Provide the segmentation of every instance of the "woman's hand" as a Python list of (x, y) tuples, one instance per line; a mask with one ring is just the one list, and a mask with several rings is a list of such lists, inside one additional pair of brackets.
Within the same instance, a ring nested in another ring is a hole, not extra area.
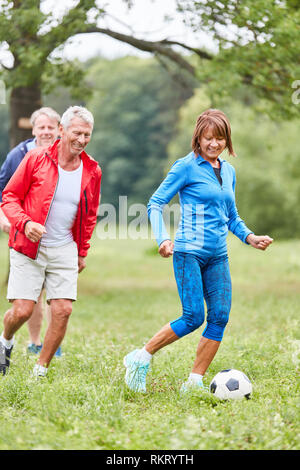
[(266, 235), (264, 236), (257, 236), (253, 234), (249, 234), (246, 239), (247, 242), (253, 247), (257, 249), (264, 250), (266, 250), (269, 245), (273, 242), (273, 239)]
[(174, 243), (170, 240), (166, 240), (162, 242), (159, 247), (159, 253), (161, 256), (166, 258), (172, 256), (173, 254)]

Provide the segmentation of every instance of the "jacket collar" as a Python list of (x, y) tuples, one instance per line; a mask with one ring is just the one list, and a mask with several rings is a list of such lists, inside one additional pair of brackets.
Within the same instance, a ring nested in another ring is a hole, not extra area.
[[(200, 154), (195, 154), (193, 151), (194, 155), (194, 156), (198, 165), (200, 165), (205, 162), (206, 162), (208, 161), (204, 159)], [(219, 157), (218, 156), (219, 163), (220, 161), (220, 167), (222, 164), (225, 160)]]

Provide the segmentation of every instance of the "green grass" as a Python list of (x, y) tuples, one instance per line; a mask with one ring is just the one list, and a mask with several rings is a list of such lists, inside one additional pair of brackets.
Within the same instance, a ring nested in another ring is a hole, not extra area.
[[(123, 356), (133, 348), (141, 346), (164, 324), (180, 315), (180, 306), (172, 271), (172, 261), (160, 258), (153, 249), (154, 244), (151, 240), (123, 241), (100, 241), (94, 238), (86, 269), (79, 277), (79, 300), (75, 303), (63, 347), (63, 359), (53, 359), (47, 379), (36, 382), (30, 375), (36, 359), (26, 355), (28, 334), (26, 325), (17, 334), (10, 373), (0, 379), (0, 449), (147, 449), (151, 450), (192, 449), (262, 449), (299, 449), (299, 413), (300, 409), (299, 390), (300, 341), (299, 328), (300, 260), (300, 241), (276, 242), (264, 253), (245, 246), (235, 239), (228, 239), (233, 283), (233, 302), (230, 320), (221, 346), (205, 377), (206, 385), (221, 369), (233, 367), (244, 371), (252, 381), (254, 390), (251, 400), (227, 402), (218, 401), (211, 394), (191, 395), (188, 399), (180, 397), (179, 390), (182, 381), (186, 379), (192, 365), (198, 340), (203, 328), (158, 352), (153, 361), (152, 370), (147, 379), (147, 395), (137, 395), (129, 391), (124, 384)], [(0, 307), (3, 314), (8, 308), (4, 283), (8, 260), (7, 239), (3, 234), (0, 238)]]

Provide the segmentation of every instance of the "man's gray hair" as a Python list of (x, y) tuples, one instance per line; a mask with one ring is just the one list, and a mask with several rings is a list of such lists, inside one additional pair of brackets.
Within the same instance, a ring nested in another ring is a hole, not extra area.
[(56, 120), (59, 125), (61, 118), (59, 114), (56, 111), (49, 107), (43, 107), (33, 112), (31, 116), (30, 121), (33, 127), (35, 124), (35, 122), (38, 117), (42, 115), (46, 115), (49, 118), (53, 120)]
[(89, 124), (93, 127), (94, 125), (94, 119), (92, 113), (85, 108), (81, 106), (71, 106), (63, 113), (60, 124), (65, 128), (65, 129), (69, 127), (71, 120), (77, 117), (81, 119)]

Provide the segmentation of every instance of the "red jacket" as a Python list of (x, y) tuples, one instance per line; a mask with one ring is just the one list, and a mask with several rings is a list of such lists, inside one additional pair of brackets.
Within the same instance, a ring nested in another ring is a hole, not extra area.
[[(40, 148), (36, 148), (28, 152), (9, 181), (2, 194), (3, 200), (1, 207), (11, 224), (9, 239), (9, 246), (33, 259), (37, 258), (39, 244), (30, 241), (25, 235), (24, 231), (26, 222), (30, 220), (45, 225), (55, 192), (58, 180), (58, 162), (57, 141), (46, 151)], [(78, 256), (85, 257), (90, 246), (89, 242), (96, 223), (100, 195), (101, 169), (96, 161), (83, 151), (80, 155), (83, 163), (83, 167), (80, 198), (77, 214), (72, 229), (73, 237), (78, 247)]]

